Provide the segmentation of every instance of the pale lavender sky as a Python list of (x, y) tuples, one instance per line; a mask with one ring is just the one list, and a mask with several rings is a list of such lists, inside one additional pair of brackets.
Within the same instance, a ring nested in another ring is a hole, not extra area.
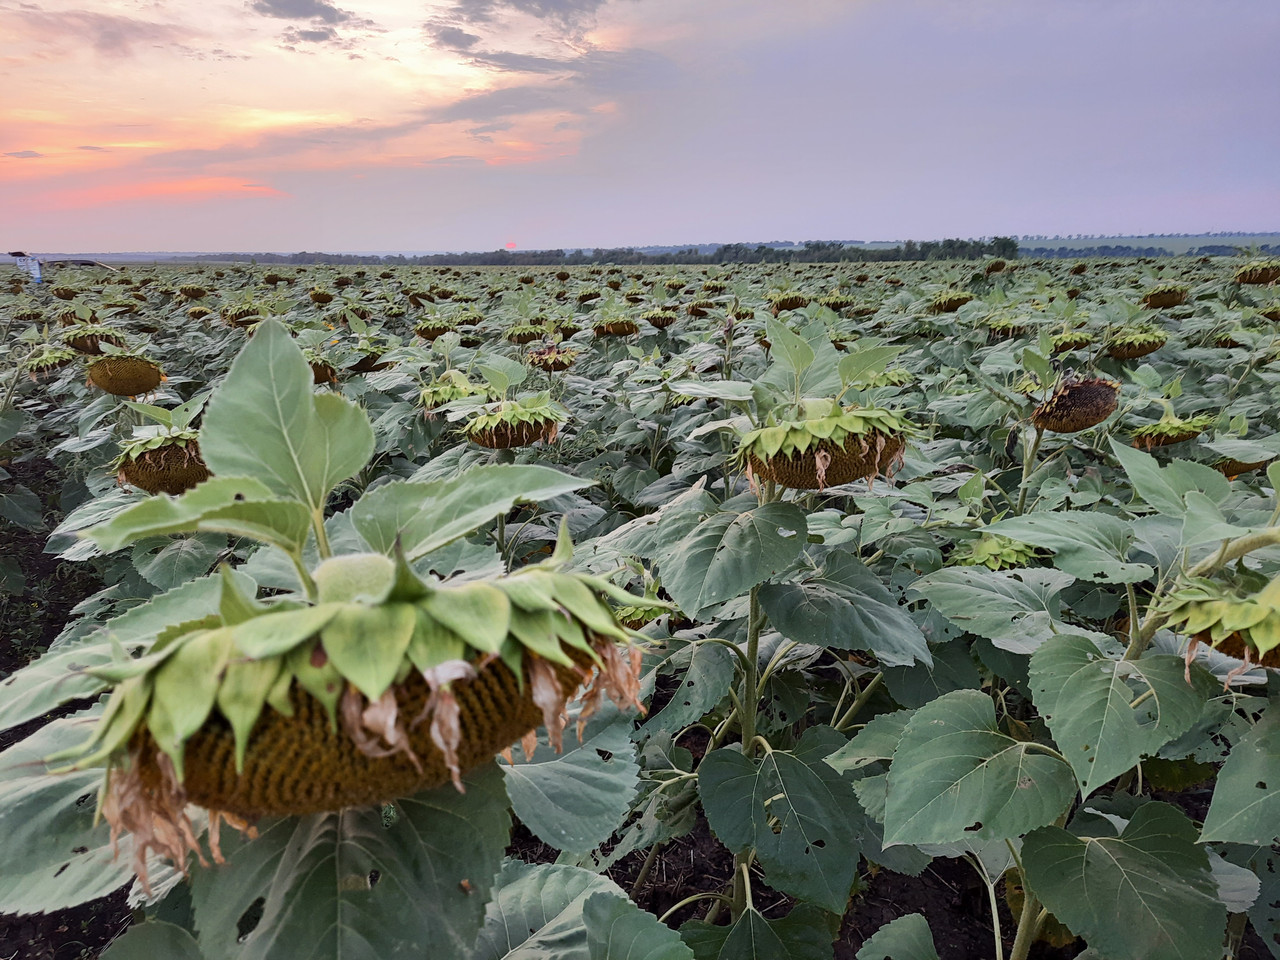
[(0, 247), (45, 250), (395, 250), (527, 248), (788, 239), (887, 239), (1006, 234), (1134, 233), (1280, 230), (1280, 4), (1273, 0), (437, 0), (49, 0), (0, 0)]

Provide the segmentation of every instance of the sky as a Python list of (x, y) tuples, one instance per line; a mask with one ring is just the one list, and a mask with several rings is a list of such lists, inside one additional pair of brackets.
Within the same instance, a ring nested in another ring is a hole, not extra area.
[(0, 249), (41, 251), (399, 251), (529, 249), (694, 243), (1280, 230), (1280, 4), (1273, 0), (90, 0), (0, 0)]

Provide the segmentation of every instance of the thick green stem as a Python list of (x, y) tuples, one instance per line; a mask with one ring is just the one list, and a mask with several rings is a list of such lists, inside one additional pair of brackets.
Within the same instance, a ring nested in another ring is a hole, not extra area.
[(834, 725), (836, 730), (843, 731), (850, 725), (875, 692), (882, 685), (885, 675), (881, 671), (872, 678), (858, 695), (845, 713)]
[(787, 641), (786, 643), (780, 644), (759, 678), (757, 693), (761, 693), (764, 685), (776, 670), (787, 654), (800, 644), (796, 641)]
[(300, 553), (289, 553), (290, 559), (308, 598), (313, 603), (318, 602), (318, 592), (317, 587), (303, 561)]
[[(719, 908), (729, 901), (723, 894), (712, 892), (702, 892), (690, 896), (678, 902), (662, 914), (659, 918), (659, 922), (665, 923), (669, 917), (681, 909), (689, 905), (705, 899), (712, 899), (716, 901), (712, 908), (718, 912)], [(715, 918), (709, 912), (708, 921)]]
[(312, 525), (316, 540), (318, 553), (321, 559), (326, 559), (332, 556), (332, 551), (328, 540), (323, 509), (322, 508), (313, 512)]
[(754, 739), (756, 735), (757, 712), (759, 700), (759, 669), (758, 664), (760, 635), (763, 617), (759, 599), (759, 586), (751, 588), (750, 595), (747, 646), (743, 667), (744, 671), (742, 694), (739, 701), (741, 738), (744, 754), (750, 757), (754, 755)]
[(1029, 481), (1035, 467), (1036, 459), (1044, 434), (1044, 428), (1036, 427), (1033, 439), (1025, 454), (1018, 499), (1015, 509), (1015, 515), (1021, 515), (1024, 511), (1029, 489)]
[(1138, 608), (1135, 588), (1132, 583), (1126, 583), (1126, 592), (1128, 607), (1128, 615), (1129, 621), (1128, 630), (1131, 646), (1141, 634), (1141, 623), (1138, 613)]
[(1024, 899), (1014, 943), (1011, 952), (1009, 960), (1027, 960), (1031, 947), (1044, 920), (1038, 918), (1040, 911), (1040, 904), (1027, 887), (1023, 877), (1023, 891)]
[(749, 871), (754, 859), (754, 852), (751, 848), (734, 857), (734, 873), (731, 897), (731, 917), (735, 922), (746, 909), (753, 908)]
[(1240, 947), (1245, 934), (1248, 917), (1248, 913), (1231, 913), (1228, 920), (1224, 953), (1224, 960), (1237, 960), (1240, 954)]
[(657, 842), (650, 849), (635, 880), (630, 889), (630, 896), (634, 899), (647, 880), (660, 852), (664, 845), (662, 842)]
[(993, 926), (995, 956), (996, 960), (1003, 960), (1003, 938), (999, 913), (998, 899), (996, 892), (995, 883), (988, 880), (983, 872), (984, 884), (987, 890)]
[(663, 428), (662, 424), (658, 423), (656, 427), (651, 449), (650, 462), (650, 468), (656, 470), (658, 458), (661, 447)]

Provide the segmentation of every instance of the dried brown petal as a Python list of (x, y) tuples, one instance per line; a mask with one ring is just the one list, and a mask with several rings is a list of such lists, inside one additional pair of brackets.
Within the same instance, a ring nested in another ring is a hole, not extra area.
[(527, 661), (529, 669), (531, 692), (534, 704), (542, 711), (544, 723), (547, 729), (549, 741), (557, 752), (561, 752), (563, 748), (563, 730), (567, 720), (565, 708), (566, 696), (553, 666), (547, 661), (534, 655), (528, 655)]

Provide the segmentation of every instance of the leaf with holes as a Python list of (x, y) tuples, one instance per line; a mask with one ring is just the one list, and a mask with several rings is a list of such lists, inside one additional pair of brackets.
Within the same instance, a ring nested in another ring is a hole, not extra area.
[(1205, 818), (1202, 838), (1203, 842), (1230, 842), (1270, 845), (1280, 836), (1280, 715), (1269, 709), (1255, 727), (1236, 743), (1218, 775), (1211, 805)]
[(662, 731), (675, 732), (700, 719), (726, 697), (733, 678), (737, 659), (727, 647), (719, 643), (701, 642), (691, 648), (683, 672), (678, 672), (678, 685), (666, 705), (646, 719), (639, 729), (649, 735)]
[(535, 835), (558, 850), (583, 855), (605, 841), (623, 823), (638, 782), (638, 767), (635, 761), (635, 747), (630, 738), (632, 719), (611, 709), (598, 714), (587, 727), (581, 745), (566, 731), (565, 753), (558, 754), (547, 744), (544, 730), (532, 760), (526, 762), (520, 749), (513, 751), (514, 764), (501, 763), (507, 792), (517, 816)]
[[(1206, 699), (1203, 691), (1184, 681), (1184, 662), (1175, 655), (1152, 655), (1137, 661), (1114, 660), (1103, 655), (1089, 638), (1061, 636), (1048, 640), (1031, 658), (1030, 678), (1034, 703), (1079, 781), (1082, 796), (1086, 798), (1099, 786), (1133, 767), (1142, 757), (1154, 754), (1161, 746), (1188, 731), (1200, 716)], [(1134, 709), (1139, 697), (1147, 707)]]
[(919, 709), (911, 716), (900, 740), (888, 773), (885, 815), (885, 843), (950, 843), (972, 838), (980, 840), (1012, 838), (1052, 821), (1066, 809), (1075, 796), (1075, 779), (1069, 766), (1037, 744), (1017, 741), (998, 730), (992, 699), (979, 691), (963, 690), (949, 693)]
[[(429, 950), (466, 957), (483, 922), (484, 907), (510, 833), (510, 817), (500, 774), (491, 764), (467, 778), (465, 795), (448, 785), (397, 802), (395, 819), (387, 826), (381, 808), (359, 808), (264, 823), (255, 841), (223, 837), (226, 864), (194, 872), (192, 894), (200, 945), (209, 960), (292, 960), (299, 957), (321, 960), (360, 956), (424, 956)], [(253, 915), (260, 900), (260, 920), (244, 937), (237, 935), (241, 918)]]
[(0, 913), (44, 912), (74, 906), (109, 894), (128, 880), (132, 873), (132, 839), (124, 837), (119, 857), (114, 856), (106, 822), (95, 823), (98, 790), (103, 775), (100, 768), (52, 775), (43, 759), (51, 754), (83, 744), (88, 738), (99, 709), (53, 721), (0, 754), (0, 847)]
[(710, 826), (718, 838), (736, 854), (754, 846), (768, 883), (776, 889), (839, 914), (844, 912), (855, 875), (858, 857), (857, 802), (849, 785), (823, 760), (808, 762), (789, 752), (773, 751), (753, 760), (732, 749), (719, 749), (707, 755), (699, 767), (699, 790)]
[(1218, 901), (1206, 849), (1196, 843), (1196, 828), (1178, 809), (1160, 802), (1143, 803), (1119, 835), (1077, 836), (1057, 826), (1046, 826), (1029, 834), (1023, 842), (1022, 857), (1029, 885), (1051, 913), (1105, 956), (1130, 960), (1216, 960), (1221, 957), (1226, 908)]
[(988, 533), (995, 533), (1054, 551), (1054, 566), (1078, 579), (1110, 583), (1132, 583), (1152, 577), (1152, 568), (1145, 564), (1127, 562), (1127, 556), (1134, 537), (1129, 522), (1108, 514), (1084, 511), (1066, 511), (1059, 513), (1038, 513), (1001, 520), (985, 528)]
[(807, 533), (804, 513), (793, 503), (774, 502), (740, 512), (724, 511), (712, 514), (701, 522), (672, 548), (670, 558), (662, 566), (663, 584), (682, 611), (695, 617), (707, 607), (745, 594), (753, 587), (779, 572), (799, 554)]

